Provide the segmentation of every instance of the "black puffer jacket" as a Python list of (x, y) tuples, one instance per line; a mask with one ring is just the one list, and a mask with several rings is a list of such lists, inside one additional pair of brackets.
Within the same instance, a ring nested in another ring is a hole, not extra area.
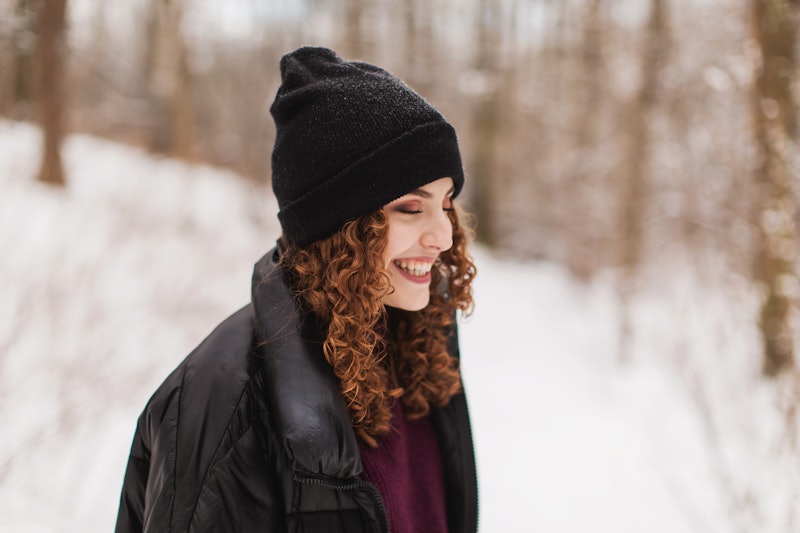
[[(251, 303), (227, 319), (182, 362), (151, 398), (139, 420), (124, 481), (116, 532), (386, 532), (388, 528), (383, 502), (374, 486), (361, 480), (362, 466), (358, 446), (334, 375), (322, 355), (311, 317), (299, 317), (286, 281), (272, 251), (255, 268)], [(464, 396), (456, 395), (447, 407), (433, 410), (432, 417), (442, 449), (449, 530), (453, 532), (477, 531), (477, 482), (467, 407)], [(457, 340), (454, 332), (450, 350), (457, 356)]]

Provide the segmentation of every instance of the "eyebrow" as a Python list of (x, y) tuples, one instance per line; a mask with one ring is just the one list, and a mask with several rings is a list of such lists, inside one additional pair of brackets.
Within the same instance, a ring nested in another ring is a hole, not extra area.
[[(418, 188), (406, 194), (409, 195), (413, 195), (418, 196), (425, 199), (430, 199), (433, 195), (424, 189)], [(452, 187), (447, 191), (446, 196), (448, 196), (454, 192), (454, 187)]]

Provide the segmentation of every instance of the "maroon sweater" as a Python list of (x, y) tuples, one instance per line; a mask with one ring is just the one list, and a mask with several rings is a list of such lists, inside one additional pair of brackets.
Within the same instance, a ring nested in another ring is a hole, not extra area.
[(446, 533), (447, 527), (443, 473), (440, 451), (435, 431), (429, 417), (413, 421), (407, 420), (402, 413), (401, 401), (396, 401), (393, 410), (393, 429), (386, 435), (378, 438), (378, 448), (373, 448), (359, 440), (359, 445), (364, 468), (363, 478), (376, 486), (383, 500), (388, 516), (390, 531), (394, 533)]

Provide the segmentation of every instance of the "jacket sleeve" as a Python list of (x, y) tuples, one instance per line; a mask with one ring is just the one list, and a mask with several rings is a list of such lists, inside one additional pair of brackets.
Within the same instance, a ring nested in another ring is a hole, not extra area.
[(141, 430), (142, 421), (140, 418), (134, 437), (123, 483), (122, 491), (116, 526), (116, 533), (141, 533), (143, 529), (143, 522), (145, 503), (145, 493), (147, 484), (150, 461), (150, 453), (143, 440)]

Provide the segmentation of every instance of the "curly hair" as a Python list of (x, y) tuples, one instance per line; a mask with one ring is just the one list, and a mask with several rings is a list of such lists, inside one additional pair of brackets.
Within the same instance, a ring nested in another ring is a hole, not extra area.
[(477, 271), (467, 249), (468, 233), (461, 223), (457, 209), (448, 213), (453, 226), (453, 246), (440, 254), (432, 270), (430, 302), (423, 310), (412, 312), (392, 309), (390, 314), (380, 300), (392, 290), (384, 256), (388, 232), (388, 219), (382, 209), (345, 224), (337, 233), (303, 248), (292, 247), (282, 240), (284, 250), (280, 263), (289, 273), (300, 306), (318, 316), (322, 325), (323, 353), (339, 381), (352, 424), (358, 435), (370, 445), (376, 446), (375, 437), (391, 430), (391, 405), (398, 397), (403, 402), (406, 418), (417, 419), (429, 413), (431, 406), (444, 406), (461, 387), (458, 359), (449, 355), (447, 348), (449, 337), (453, 329), (456, 309), (468, 315), (473, 307), (471, 284)]

